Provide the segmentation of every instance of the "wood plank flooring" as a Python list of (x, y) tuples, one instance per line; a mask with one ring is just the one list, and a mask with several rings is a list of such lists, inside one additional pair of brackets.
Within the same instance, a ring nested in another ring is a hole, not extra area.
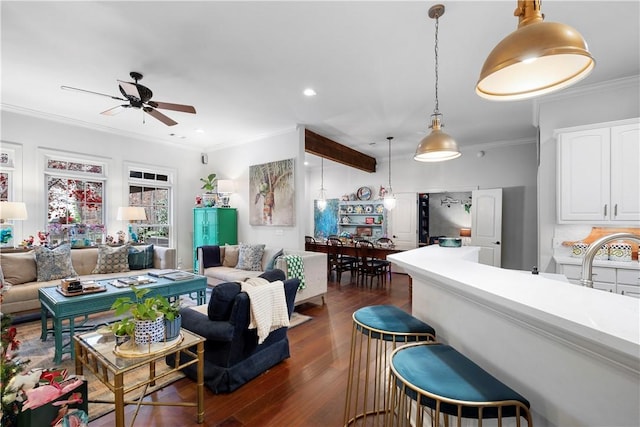
[[(382, 304), (391, 304), (410, 312), (409, 279), (407, 275), (393, 274), (392, 282), (385, 287), (376, 287), (375, 282), (372, 289), (348, 283), (349, 273), (342, 276), (342, 286), (330, 281), (325, 306), (308, 303), (300, 306), (295, 310), (314, 318), (289, 331), (291, 357), (232, 393), (219, 395), (214, 394), (205, 387), (205, 422), (197, 425), (195, 408), (142, 406), (136, 420), (135, 426), (161, 426), (270, 427), (322, 427), (342, 425), (351, 334), (353, 312), (361, 307)], [(172, 400), (195, 401), (196, 395), (193, 382), (188, 379), (183, 379), (145, 398), (153, 401)], [(92, 421), (90, 427), (112, 427), (114, 423), (114, 412)], [(128, 426), (135, 407), (128, 406), (124, 415)]]

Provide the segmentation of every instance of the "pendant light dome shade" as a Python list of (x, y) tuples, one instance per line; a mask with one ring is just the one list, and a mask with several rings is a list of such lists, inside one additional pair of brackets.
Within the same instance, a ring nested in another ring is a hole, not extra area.
[(438, 96), (439, 82), (439, 56), (438, 41), (439, 19), (444, 13), (445, 7), (441, 4), (433, 5), (429, 10), (429, 17), (436, 20), (435, 43), (434, 47), (435, 57), (435, 108), (433, 114), (430, 128), (432, 129), (431, 133), (420, 141), (414, 156), (414, 160), (424, 162), (436, 162), (450, 160), (460, 157), (461, 155), (456, 142), (452, 137), (441, 130), (442, 126), (441, 119), (442, 115), (439, 110), (439, 100)]
[(450, 160), (460, 157), (461, 153), (458, 148), (456, 141), (449, 135), (443, 132), (439, 114), (434, 114), (432, 117), (432, 132), (421, 140), (417, 148), (414, 156), (414, 160), (424, 162), (434, 162)]
[(491, 100), (516, 100), (525, 99), (550, 93), (572, 85), (587, 76), (595, 66), (595, 61), (590, 53), (586, 42), (577, 30), (565, 24), (543, 21), (544, 17), (540, 9), (540, 0), (519, 0), (515, 15), (519, 17), (518, 29), (507, 36), (494, 48), (485, 61), (475, 90), (479, 96)]

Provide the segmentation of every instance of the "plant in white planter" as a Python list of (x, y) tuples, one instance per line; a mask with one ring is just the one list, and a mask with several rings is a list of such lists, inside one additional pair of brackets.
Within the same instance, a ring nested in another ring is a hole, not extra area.
[(214, 206), (216, 201), (216, 196), (215, 192), (216, 188), (216, 173), (212, 173), (204, 178), (200, 178), (200, 180), (203, 184), (201, 189), (206, 190), (202, 197), (203, 204), (207, 207)]
[(113, 303), (111, 309), (115, 310), (115, 315), (121, 315), (126, 313), (130, 313), (133, 319), (134, 326), (133, 336), (136, 344), (144, 344), (162, 342), (165, 337), (164, 314), (162, 308), (167, 304), (167, 300), (163, 296), (150, 297), (144, 298), (150, 291), (150, 289), (140, 289), (131, 286), (135, 296), (135, 300), (129, 297), (120, 297)]

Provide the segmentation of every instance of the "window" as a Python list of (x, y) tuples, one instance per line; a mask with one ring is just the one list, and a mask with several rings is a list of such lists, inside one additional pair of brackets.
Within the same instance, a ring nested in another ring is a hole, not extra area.
[(137, 234), (142, 241), (159, 246), (169, 247), (172, 238), (171, 231), (171, 211), (172, 187), (171, 173), (159, 171), (147, 170), (131, 166), (129, 170), (129, 191), (129, 206), (144, 207), (148, 219), (139, 223), (137, 229)]
[(88, 159), (75, 159), (67, 158), (57, 155), (47, 155), (45, 159), (45, 173), (47, 204), (47, 228), (50, 234), (50, 240), (53, 244), (64, 241), (70, 241), (75, 246), (84, 246), (102, 242), (104, 230), (104, 198), (106, 177), (104, 164)]

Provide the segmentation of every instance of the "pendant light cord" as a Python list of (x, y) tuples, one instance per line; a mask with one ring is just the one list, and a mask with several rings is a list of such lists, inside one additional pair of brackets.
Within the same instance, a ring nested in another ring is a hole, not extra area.
[(435, 43), (434, 47), (435, 59), (435, 107), (434, 114), (439, 114), (439, 100), (438, 95), (439, 83), (438, 85), (439, 79), (439, 75), (438, 68), (439, 70), (438, 53), (439, 53), (438, 48), (438, 40), (439, 20), (439, 16), (436, 12), (435, 18), (436, 22), (435, 27)]
[(387, 137), (388, 141), (388, 148), (389, 168), (388, 175), (389, 173), (389, 177), (388, 181), (390, 190), (392, 188), (391, 185), (391, 139), (392, 141), (393, 137)]
[(323, 157), (321, 157), (321, 190), (320, 188), (321, 192), (324, 190), (323, 179)]

